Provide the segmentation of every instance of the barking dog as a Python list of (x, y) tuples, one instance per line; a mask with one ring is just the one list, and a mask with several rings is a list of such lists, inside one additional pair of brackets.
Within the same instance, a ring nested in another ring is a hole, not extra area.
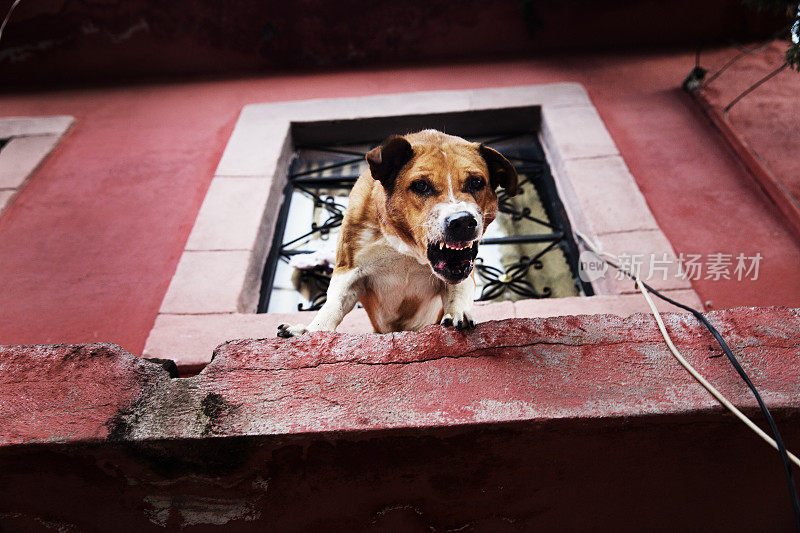
[(496, 150), (434, 130), (392, 137), (366, 155), (369, 169), (360, 176), (351, 193), (338, 241), (335, 267), (327, 294), (327, 300), (309, 326), (281, 324), (277, 336), (292, 337), (311, 331), (333, 331), (360, 300), (376, 333), (418, 329), (436, 322), (461, 329), (474, 327), (471, 310), (475, 289), (473, 270), (479, 240), (496, 215), (498, 204), (495, 188), (502, 186), (510, 197), (517, 193), (517, 175), (512, 165)]

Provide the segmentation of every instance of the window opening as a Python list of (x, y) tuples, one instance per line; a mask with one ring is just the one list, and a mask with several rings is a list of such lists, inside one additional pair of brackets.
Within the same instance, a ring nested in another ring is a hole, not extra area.
[[(499, 151), (514, 165), (519, 175), (520, 194), (511, 199), (502, 190), (498, 191), (499, 215), (484, 234), (475, 264), (476, 301), (495, 301), (594, 295), (591, 286), (578, 277), (578, 248), (573, 238), (569, 222), (539, 140), (531, 132), (490, 138), (473, 137), (469, 140), (483, 143)], [(317, 310), (324, 304), (335, 256), (336, 241), (352, 186), (366, 167), (365, 154), (381, 141), (366, 144), (298, 146), (289, 174), (270, 252), (264, 269), (258, 312), (287, 312)]]

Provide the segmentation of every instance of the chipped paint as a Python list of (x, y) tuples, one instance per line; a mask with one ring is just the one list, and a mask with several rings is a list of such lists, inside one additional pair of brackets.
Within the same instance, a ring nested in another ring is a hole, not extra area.
[[(683, 509), (700, 500), (708, 513), (709, 470), (727, 479), (730, 460), (753, 475), (759, 506), (730, 506), (730, 494), (718, 512), (746, 509), (770, 529), (782, 529), (774, 518), (778, 499), (763, 472), (770, 450), (754, 439), (740, 439), (742, 430), (671, 358), (650, 315), (628, 317), (588, 316), (506, 320), (482, 324), (469, 333), (433, 325), (417, 333), (361, 336), (321, 332), (297, 339), (236, 340), (217, 347), (213, 362), (196, 377), (175, 380), (161, 364), (136, 358), (112, 345), (0, 347), (0, 469), (11, 483), (0, 486), (0, 528), (23, 529), (39, 519), (91, 529), (74, 498), (91, 489), (96, 513), (137, 527), (200, 528), (217, 525), (248, 530), (247, 524), (299, 530), (318, 529), (335, 517), (339, 529), (360, 529), (367, 523), (383, 529), (407, 529), (408, 520), (438, 531), (473, 525), (480, 530), (498, 529), (499, 514), (526, 527), (555, 525), (538, 505), (542, 497), (560, 520), (574, 519), (574, 529), (586, 529), (578, 516), (565, 512), (560, 495), (613, 481), (614, 489), (635, 485), (634, 495), (654, 494), (663, 484), (690, 483)], [(800, 414), (800, 319), (793, 309), (732, 309), (711, 314), (779, 417)], [(710, 335), (685, 315), (666, 315), (665, 320), (683, 354), (739, 406), (752, 409), (756, 406), (723, 358), (709, 358)], [(639, 511), (635, 504), (614, 515), (605, 512), (630, 498), (606, 488), (603, 493), (582, 493), (581, 499), (617, 521)], [(785, 425), (787, 443), (800, 439), (796, 424)], [(58, 501), (38, 491), (54, 485)], [(704, 464), (699, 474), (679, 466)], [(645, 504), (648, 519), (661, 508)], [(735, 522), (746, 529), (748, 514)], [(641, 477), (642, 467), (659, 474)]]

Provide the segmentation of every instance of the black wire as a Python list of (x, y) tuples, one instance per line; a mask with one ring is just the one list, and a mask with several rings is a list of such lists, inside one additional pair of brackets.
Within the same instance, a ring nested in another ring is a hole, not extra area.
[[(671, 304), (687, 311), (694, 315), (711, 333), (741, 378), (746, 384), (753, 394), (770, 427), (780, 455), (782, 460), (784, 471), (790, 494), (794, 513), (796, 530), (800, 533), (800, 505), (787, 451), (775, 422), (769, 410), (763, 401), (761, 396), (744, 369), (743, 369), (730, 348), (718, 331), (707, 319), (702, 313), (663, 295), (645, 282), (639, 281), (647, 290), (661, 299)], [(606, 258), (601, 257), (601, 259), (633, 280), (637, 280), (633, 275)]]
[(790, 65), (786, 60), (783, 64), (765, 76), (760, 79), (742, 92), (729, 103), (723, 110), (724, 115), (726, 116), (732, 107), (742, 99), (764, 83), (768, 81), (788, 67)]
[[(729, 60), (719, 69), (701, 84), (701, 88), (705, 88), (712, 82), (720, 76), (724, 71), (744, 57), (756, 54), (761, 52), (769, 47), (775, 39), (779, 38), (792, 28), (792, 24), (782, 28), (776, 32), (762, 45), (752, 49), (742, 46), (737, 43), (731, 43), (741, 52)], [(695, 59), (695, 68), (700, 67), (700, 47), (698, 47)]]

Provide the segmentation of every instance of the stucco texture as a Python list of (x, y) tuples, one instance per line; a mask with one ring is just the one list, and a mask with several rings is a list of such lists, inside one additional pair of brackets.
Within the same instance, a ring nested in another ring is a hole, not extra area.
[[(307, 74), (272, 75), (235, 80), (133, 85), (99, 88), (10, 93), (0, 96), (0, 116), (73, 115), (75, 126), (0, 217), (0, 344), (55, 342), (115, 342), (136, 355), (141, 352), (240, 108), (247, 103), (441, 89), (461, 89), (571, 81), (583, 83), (640, 187), (653, 214), (677, 252), (763, 254), (758, 281), (700, 280), (692, 285), (709, 307), (722, 308), (738, 305), (800, 305), (800, 247), (758, 187), (689, 96), (679, 89), (680, 82), (694, 64), (694, 53), (686, 52), (554, 56), (504, 62), (468, 63)], [(708, 58), (724, 56), (729, 50), (708, 51)]]
[[(151, 531), (163, 526), (207, 531), (220, 524), (233, 531), (386, 530), (421, 531), (440, 530), (503, 531), (533, 530), (664, 531), (707, 529), (738, 531), (789, 530), (792, 517), (778, 453), (746, 430), (679, 366), (667, 350), (652, 316), (585, 316), (491, 321), (467, 333), (432, 325), (421, 332), (368, 336), (326, 333), (300, 338), (232, 341), (216, 349), (213, 361), (196, 377), (175, 379), (163, 368), (108, 344), (0, 347), (0, 465), (5, 481), (0, 488), (0, 528), (35, 531), (50, 523), (64, 530)], [(787, 447), (797, 452), (800, 404), (800, 323), (797, 310), (740, 308), (709, 313), (778, 419)], [(666, 314), (666, 324), (682, 354), (734, 403), (756, 416), (755, 401), (705, 329), (690, 315)]]
[[(735, 130), (742, 135), (757, 155), (775, 175), (793, 197), (796, 203), (800, 203), (800, 158), (797, 153), (800, 142), (800, 72), (787, 68), (743, 98), (731, 108), (728, 118)], [(726, 64), (719, 60), (730, 61), (742, 55), (703, 90), (704, 94), (709, 101), (718, 108), (724, 108), (736, 97), (782, 64), (789, 45), (788, 41), (776, 40), (766, 44), (757, 43), (748, 45), (749, 54), (733, 49), (725, 56), (714, 56), (703, 62), (709, 70), (709, 77)]]

